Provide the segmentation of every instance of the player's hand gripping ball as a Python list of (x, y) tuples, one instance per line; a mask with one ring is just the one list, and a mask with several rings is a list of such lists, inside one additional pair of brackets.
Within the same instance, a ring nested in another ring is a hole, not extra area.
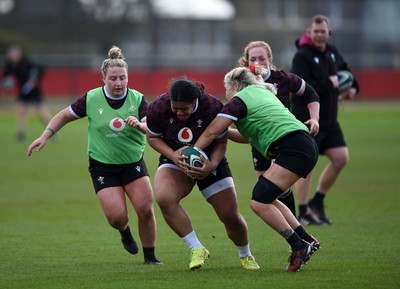
[(189, 146), (181, 152), (182, 155), (187, 156), (187, 158), (183, 160), (191, 166), (196, 167), (202, 167), (205, 160), (208, 160), (208, 157), (205, 152), (198, 148), (193, 146)]
[(337, 72), (339, 81), (339, 91), (340, 93), (349, 88), (352, 86), (354, 79), (354, 78), (351, 72), (346, 70), (341, 70)]

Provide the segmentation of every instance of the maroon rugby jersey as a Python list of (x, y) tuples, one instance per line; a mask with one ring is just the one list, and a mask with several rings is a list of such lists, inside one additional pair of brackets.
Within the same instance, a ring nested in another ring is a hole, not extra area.
[[(286, 72), (282, 70), (272, 70), (269, 76), (265, 81), (265, 82), (273, 84), (277, 92), (277, 96), (279, 100), (283, 103), (285, 107), (290, 108), (290, 95), (295, 94), (299, 91), (303, 84), (303, 79), (296, 75), (292, 73)], [(301, 95), (296, 97), (302, 97)]]
[[(168, 146), (174, 150), (176, 150), (186, 145), (194, 145), (201, 134), (220, 111), (223, 105), (218, 99), (208, 94), (203, 92), (196, 105), (194, 111), (188, 119), (184, 121), (179, 120), (171, 108), (170, 97), (169, 92), (159, 96), (150, 103), (147, 112), (147, 126), (150, 133), (154, 135), (159, 136), (165, 141)], [(208, 155), (211, 149), (211, 145), (204, 150)]]

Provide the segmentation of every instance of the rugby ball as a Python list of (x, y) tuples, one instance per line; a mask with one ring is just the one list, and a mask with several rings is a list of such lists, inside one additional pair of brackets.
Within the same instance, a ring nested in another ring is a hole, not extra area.
[(346, 70), (341, 70), (337, 72), (339, 81), (339, 92), (342, 92), (347, 89), (351, 87), (353, 83), (354, 79), (354, 78), (351, 72)]
[(187, 156), (187, 158), (183, 160), (191, 166), (196, 167), (202, 167), (205, 160), (208, 160), (208, 156), (205, 153), (205, 152), (198, 148), (193, 146), (189, 146), (181, 152), (181, 155)]

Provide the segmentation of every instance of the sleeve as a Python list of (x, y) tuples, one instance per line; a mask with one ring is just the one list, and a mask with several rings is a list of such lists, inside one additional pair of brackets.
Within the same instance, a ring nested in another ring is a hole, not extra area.
[(226, 104), (225, 104), (218, 115), (219, 116), (230, 118), (234, 120), (235, 121), (239, 119), (245, 118), (247, 115), (247, 108), (244, 102), (238, 97), (234, 97)]
[(139, 121), (143, 122), (146, 121), (147, 114), (148, 108), (148, 103), (143, 95), (142, 100), (142, 101), (139, 107)]
[(312, 102), (319, 102), (320, 100), (318, 95), (313, 87), (306, 83), (305, 84), (306, 86), (304, 91), (303, 96), (307, 104), (311, 103)]
[(153, 100), (148, 107), (146, 120), (148, 131), (152, 134), (157, 136), (161, 136), (162, 135), (164, 131), (162, 126), (162, 122), (160, 118), (161, 113), (158, 111), (157, 106), (159, 106), (157, 99)]
[(305, 82), (302, 78), (295, 74), (291, 73), (284, 73), (288, 76), (285, 77), (288, 79), (289, 83), (289, 91), (294, 94), (301, 94), (302, 90), (303, 92), (305, 88)]
[(86, 116), (87, 115), (86, 108), (86, 98), (87, 94), (85, 94), (74, 102), (70, 107), (71, 113), (75, 115), (78, 118), (82, 118)]

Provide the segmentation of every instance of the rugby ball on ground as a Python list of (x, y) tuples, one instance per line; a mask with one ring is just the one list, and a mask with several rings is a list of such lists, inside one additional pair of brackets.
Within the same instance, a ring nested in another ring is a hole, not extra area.
[(191, 166), (196, 167), (202, 167), (205, 160), (208, 160), (208, 156), (205, 153), (205, 152), (198, 148), (193, 146), (189, 146), (181, 152), (181, 155), (187, 156), (187, 158), (183, 160)]
[(346, 70), (341, 70), (337, 72), (339, 81), (339, 92), (342, 92), (347, 89), (351, 87), (353, 83), (354, 79), (354, 78), (351, 72)]

